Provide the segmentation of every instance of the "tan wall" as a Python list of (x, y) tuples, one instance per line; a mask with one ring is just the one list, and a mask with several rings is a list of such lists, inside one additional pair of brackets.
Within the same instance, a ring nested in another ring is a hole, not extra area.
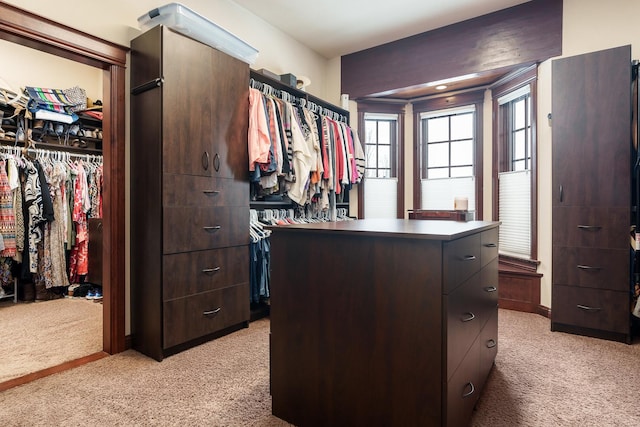
[[(340, 106), (340, 58), (327, 60), (231, 1), (225, 0), (186, 0), (181, 3), (207, 17), (261, 51), (253, 69), (265, 68), (277, 73), (289, 73), (308, 76), (312, 82), (306, 91)], [(633, 0), (564, 0), (563, 39), (564, 56), (573, 55), (628, 44), (632, 45), (633, 58), (640, 57), (640, 33), (637, 29), (637, 2)], [(129, 41), (138, 34), (137, 18), (159, 4), (154, 0), (114, 0), (104, 3), (70, 0), (43, 2), (39, 0), (4, 0), (9, 3), (102, 38), (123, 45), (129, 45)], [(551, 306), (551, 130), (545, 118), (551, 107), (551, 71), (550, 60), (540, 65), (538, 102), (539, 198), (539, 234), (538, 238), (540, 266), (539, 271), (543, 273), (541, 299), (542, 305)], [(77, 84), (81, 72), (76, 69), (59, 74), (53, 72), (47, 58), (47, 66), (42, 65), (44, 58), (12, 63), (12, 67), (3, 67), (0, 77), (16, 85), (23, 85), (40, 75), (41, 85), (66, 86), (65, 76), (74, 75), (68, 84)], [(413, 140), (411, 118), (406, 119), (406, 209), (412, 208), (412, 152)], [(485, 145), (484, 164), (490, 166), (491, 152), (490, 114), (486, 111), (484, 137)], [(484, 217), (490, 218), (491, 210), (490, 170), (485, 170)], [(89, 94), (100, 87), (92, 71), (88, 71), (83, 81)], [(0, 49), (6, 62), (6, 53), (21, 55), (2, 42)], [(128, 306), (126, 333), (130, 333)], [(67, 66), (56, 63), (55, 68)]]

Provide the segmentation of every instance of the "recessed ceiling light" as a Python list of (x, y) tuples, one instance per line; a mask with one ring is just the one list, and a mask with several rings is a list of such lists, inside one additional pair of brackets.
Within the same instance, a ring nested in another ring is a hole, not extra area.
[(437, 90), (443, 90), (447, 88), (447, 86), (445, 85), (439, 85), (434, 88)]

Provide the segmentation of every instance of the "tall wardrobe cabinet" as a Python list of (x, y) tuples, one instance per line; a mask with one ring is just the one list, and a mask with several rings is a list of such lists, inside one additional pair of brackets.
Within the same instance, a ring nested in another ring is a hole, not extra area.
[(249, 69), (248, 64), (163, 26), (157, 26), (135, 38), (131, 45), (131, 287), (132, 341), (135, 349), (157, 360), (236, 328), (249, 325), (249, 188), (247, 167), (248, 93)]
[(629, 45), (556, 60), (552, 64), (552, 117), (553, 193), (552, 204), (553, 226), (552, 232), (553, 278), (551, 320), (551, 330), (575, 333), (626, 342), (630, 341), (630, 306), (629, 233), (631, 213), (631, 49)]

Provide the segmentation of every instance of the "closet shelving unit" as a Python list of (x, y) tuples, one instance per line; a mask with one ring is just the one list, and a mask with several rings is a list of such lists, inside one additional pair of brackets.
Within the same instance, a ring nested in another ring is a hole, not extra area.
[[(322, 99), (309, 94), (306, 92), (293, 87), (279, 80), (274, 79), (255, 70), (250, 70), (250, 87), (252, 82), (256, 82), (268, 85), (277, 90), (286, 92), (298, 99), (305, 100), (307, 104), (312, 103), (322, 108), (323, 110), (331, 112), (335, 115), (333, 118), (349, 123), (349, 111), (341, 108)], [(293, 207), (294, 203), (285, 197), (283, 201), (255, 200), (251, 200), (250, 204), (252, 209), (260, 210), (267, 209), (287, 209)], [(344, 208), (349, 209), (349, 192), (345, 192), (335, 201), (334, 208)]]
[[(304, 100), (307, 104), (312, 103), (333, 114), (332, 118), (349, 123), (349, 111), (336, 106), (321, 99), (273, 78), (254, 70), (250, 70), (250, 79), (249, 83), (250, 87), (258, 86), (261, 84), (265, 84), (278, 91), (284, 91), (299, 100)], [(292, 201), (285, 195), (282, 200), (254, 199), (252, 190), (252, 197), (250, 201), (250, 207), (252, 210), (263, 211), (267, 209), (276, 210), (286, 210), (298, 207), (296, 203)], [(335, 192), (330, 196), (331, 204), (331, 211), (332, 218), (335, 218), (337, 209), (346, 209), (347, 213), (349, 212), (349, 192), (345, 191), (336, 201)], [(252, 303), (251, 308), (251, 321), (264, 317), (269, 315), (270, 309), (268, 303)]]
[[(37, 138), (34, 146), (29, 147), (31, 148), (66, 152), (72, 155), (87, 155), (102, 156), (102, 139), (90, 137), (82, 137), (86, 142), (87, 147), (80, 147), (71, 145), (71, 141), (77, 137), (70, 135), (66, 143), (64, 136), (50, 135), (41, 135), (33, 130), (32, 126), (33, 120), (25, 120), (23, 111), (16, 114), (16, 110), (12, 105), (0, 105), (2, 113), (2, 120), (0, 120), (0, 125), (4, 133), (0, 138), (0, 146), (7, 146), (24, 147), (27, 145), (25, 139), (18, 140), (13, 136), (8, 136), (7, 133), (17, 133), (19, 120), (23, 123), (26, 128), (32, 131), (33, 138)], [(81, 115), (76, 123), (83, 129), (102, 130), (102, 121), (94, 118)], [(0, 295), (0, 300), (12, 298), (14, 303), (18, 303), (18, 279), (15, 277), (13, 293)], [(93, 256), (101, 259), (101, 254), (97, 252)], [(101, 224), (102, 220), (96, 220)]]

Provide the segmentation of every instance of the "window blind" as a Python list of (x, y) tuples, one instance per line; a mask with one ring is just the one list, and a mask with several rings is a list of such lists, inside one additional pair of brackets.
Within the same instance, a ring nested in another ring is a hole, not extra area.
[(426, 179), (421, 181), (421, 209), (430, 210), (453, 210), (455, 197), (468, 197), (468, 211), (475, 211), (475, 177), (461, 177), (459, 178)]
[(398, 182), (397, 178), (375, 178), (365, 177), (364, 212), (364, 218), (397, 218), (397, 192)]
[(499, 230), (499, 245), (500, 253), (528, 259), (530, 258), (531, 238), (531, 174), (529, 170), (524, 171), (506, 172), (499, 173), (499, 219), (501, 223)]

